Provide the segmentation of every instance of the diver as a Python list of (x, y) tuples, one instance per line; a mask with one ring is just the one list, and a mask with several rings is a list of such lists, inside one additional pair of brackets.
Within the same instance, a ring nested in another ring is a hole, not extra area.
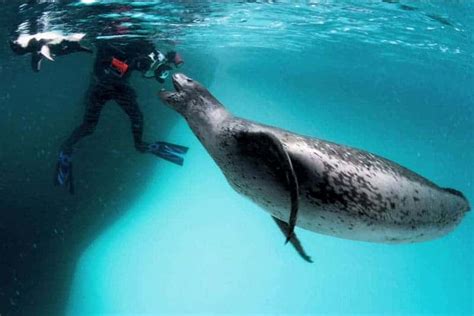
[(153, 78), (163, 84), (172, 69), (171, 65), (178, 67), (183, 64), (183, 60), (177, 52), (171, 51), (165, 54), (156, 49), (151, 41), (144, 39), (128, 39), (110, 41), (102, 41), (97, 44), (97, 51), (90, 86), (86, 94), (86, 107), (82, 122), (62, 144), (56, 168), (55, 183), (61, 186), (68, 186), (70, 193), (74, 192), (72, 169), (72, 155), (74, 145), (83, 138), (93, 133), (99, 121), (100, 115), (105, 103), (112, 100), (116, 102), (128, 116), (131, 122), (131, 128), (136, 150), (142, 153), (150, 153), (178, 165), (183, 165), (183, 155), (188, 151), (187, 147), (159, 141), (152, 143), (144, 142), (142, 138), (144, 125), (143, 116), (138, 104), (135, 91), (129, 84), (129, 79), (133, 71), (140, 71), (144, 78)]

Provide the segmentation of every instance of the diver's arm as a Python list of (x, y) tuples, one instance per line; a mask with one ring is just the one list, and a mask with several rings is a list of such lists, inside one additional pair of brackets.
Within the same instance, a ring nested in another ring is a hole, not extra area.
[(171, 64), (174, 64), (175, 68), (177, 68), (181, 66), (184, 62), (184, 61), (178, 53), (174, 51), (170, 51), (165, 55), (162, 53), (158, 51), (160, 55), (160, 59), (161, 61), (158, 67), (155, 67), (154, 74), (155, 79), (160, 83), (164, 83), (165, 79), (169, 76), (169, 74), (172, 69)]
[(144, 78), (154, 78), (160, 83), (164, 83), (165, 79), (169, 76), (170, 70), (172, 70), (171, 64), (173, 64), (178, 68), (183, 62), (181, 56), (174, 51), (170, 51), (165, 54), (156, 48), (152, 43), (147, 41), (140, 45), (138, 58), (137, 56), (134, 68), (142, 73)]
[(136, 65), (136, 69), (142, 72), (143, 77), (149, 79), (154, 78), (160, 83), (164, 83), (164, 80), (169, 76), (169, 72), (172, 68), (170, 67), (169, 62), (165, 55), (154, 47), (152, 51), (148, 51), (140, 56), (137, 60)]

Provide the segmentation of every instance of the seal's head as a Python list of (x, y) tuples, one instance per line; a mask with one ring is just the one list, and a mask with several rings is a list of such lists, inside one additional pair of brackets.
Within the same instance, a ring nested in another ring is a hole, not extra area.
[(198, 82), (188, 77), (181, 73), (177, 73), (172, 76), (172, 81), (176, 91), (174, 92), (164, 90), (160, 92), (160, 98), (169, 106), (180, 113), (185, 116), (197, 112), (205, 112), (211, 109), (222, 106), (216, 98), (202, 85)]

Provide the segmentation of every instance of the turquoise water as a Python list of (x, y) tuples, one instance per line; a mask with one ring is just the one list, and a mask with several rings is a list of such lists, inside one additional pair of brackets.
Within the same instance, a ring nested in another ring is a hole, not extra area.
[[(9, 255), (23, 234), (8, 227), (46, 227), (53, 211), (63, 214), (54, 227), (59, 233), (38, 234), (36, 244), (54, 244), (48, 240), (62, 238), (58, 259), (66, 252), (71, 258), (71, 287), (62, 289), (61, 304), (68, 315), (257, 314), (387, 314), (410, 315), (426, 314), (473, 315), (473, 217), (469, 212), (457, 230), (438, 240), (408, 245), (386, 245), (344, 240), (297, 229), (298, 236), (315, 263), (305, 263), (288, 244), (267, 213), (231, 189), (225, 178), (181, 117), (161, 103), (156, 94), (161, 86), (136, 76), (132, 80), (145, 114), (146, 134), (191, 147), (182, 168), (133, 151), (127, 119), (115, 106), (109, 106), (103, 114), (97, 132), (79, 145), (75, 163), (78, 192), (73, 198), (49, 185), (58, 146), (82, 116), (81, 96), (86, 88), (93, 58), (86, 56), (66, 56), (46, 65), (40, 74), (31, 74), (27, 58), (14, 56), (4, 46), (0, 52), (8, 61), (2, 66), (1, 97), (6, 115), (0, 119), (2, 133), (9, 136), (0, 141), (3, 177), (0, 181), (2, 211), (2, 240), (10, 240)], [(368, 150), (404, 165), (443, 186), (457, 188), (474, 202), (473, 176), (474, 144), (474, 63), (472, 3), (432, 1), (392, 3), (377, 1), (336, 3), (332, 1), (258, 2), (188, 2), (184, 1), (134, 2), (128, 11), (118, 13), (107, 6), (100, 16), (81, 16), (81, 11), (119, 1), (81, 2), (66, 6), (71, 17), (50, 19), (50, 27), (84, 28), (94, 33), (93, 19), (117, 19), (127, 15), (137, 27), (134, 35), (155, 36), (158, 44), (174, 43), (187, 62), (180, 71), (203, 83), (235, 115), (297, 132)], [(44, 267), (27, 276), (34, 278), (57, 266), (31, 259), (22, 265)], [(24, 285), (18, 295), (13, 292), (12, 310), (21, 311), (21, 296), (30, 288)], [(61, 5), (43, 6), (37, 10), (60, 14)], [(37, 302), (28, 306), (48, 315), (48, 307)], [(14, 17), (2, 20), (5, 29), (13, 28)], [(45, 258), (54, 251), (47, 248), (33, 258)], [(9, 221), (9, 213), (29, 214)], [(3, 259), (8, 268), (21, 261)], [(81, 227), (80, 239), (71, 235)], [(0, 293), (11, 293), (6, 285)], [(95, 37), (109, 36), (96, 31)], [(24, 170), (31, 166), (33, 176)]]

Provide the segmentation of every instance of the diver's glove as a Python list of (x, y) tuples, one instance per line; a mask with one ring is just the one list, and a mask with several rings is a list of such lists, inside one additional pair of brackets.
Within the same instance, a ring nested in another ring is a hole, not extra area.
[(182, 166), (184, 161), (182, 155), (186, 154), (189, 148), (184, 146), (159, 141), (148, 145), (147, 152), (154, 154), (159, 157), (175, 164)]
[(55, 180), (54, 178), (55, 185), (63, 186), (64, 187), (68, 187), (69, 192), (74, 195), (74, 187), (72, 171), (72, 156), (61, 151), (57, 162)]
[(178, 68), (184, 64), (184, 61), (180, 54), (175, 51), (169, 51), (166, 55), (166, 59), (168, 63), (172, 63), (174, 64), (176, 68)]

